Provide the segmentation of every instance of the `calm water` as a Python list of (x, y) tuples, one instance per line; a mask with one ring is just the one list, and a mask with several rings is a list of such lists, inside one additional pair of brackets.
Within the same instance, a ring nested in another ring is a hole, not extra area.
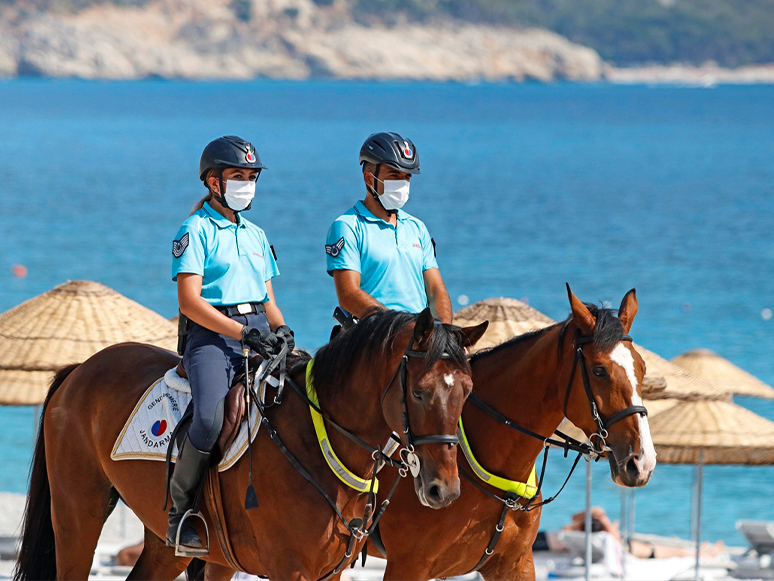
[[(761, 316), (764, 309), (774, 309), (774, 216), (774, 87), (720, 87), (714, 89), (584, 86), (248, 82), (244, 83), (12, 81), (0, 83), (0, 242), (0, 312), (69, 279), (96, 279), (167, 317), (176, 313), (175, 287), (169, 277), (171, 240), (191, 206), (205, 192), (196, 177), (201, 149), (212, 138), (233, 132), (253, 140), (268, 168), (258, 183), (259, 204), (247, 216), (264, 228), (278, 252), (282, 275), (274, 282), (278, 301), (301, 346), (314, 349), (327, 339), (336, 296), (325, 270), (324, 238), (330, 222), (364, 193), (357, 163), (358, 148), (370, 131), (395, 130), (411, 136), (419, 148), (423, 173), (414, 180), (408, 210), (424, 219), (437, 242), (439, 263), (457, 309), (462, 294), (472, 302), (492, 296), (528, 297), (530, 304), (557, 320), (567, 315), (565, 280), (584, 301), (618, 303), (629, 288), (636, 287), (641, 308), (632, 332), (638, 342), (668, 358), (694, 347), (710, 347), (769, 383), (774, 383), (772, 321)], [(742, 544), (733, 526), (737, 519), (774, 519), (773, 468), (707, 467), (704, 536)], [(692, 467), (659, 465), (650, 485), (637, 493), (637, 530), (688, 537)], [(31, 409), (0, 409), (0, 490), (25, 492), (33, 423)], [(557, 502), (544, 510), (543, 527), (559, 527), (584, 504), (582, 470)], [(619, 494), (601, 462), (595, 469), (595, 500), (618, 518)], [(570, 465), (556, 456), (549, 467), (547, 489), (558, 487)], [(774, 420), (774, 403), (743, 399), (740, 404)], [(30, 270), (26, 279), (13, 278), (9, 268), (19, 262)]]

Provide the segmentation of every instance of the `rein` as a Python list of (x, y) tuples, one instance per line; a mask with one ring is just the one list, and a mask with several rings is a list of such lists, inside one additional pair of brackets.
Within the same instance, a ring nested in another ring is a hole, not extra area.
[[(647, 415), (647, 409), (643, 406), (630, 406), (611, 415), (606, 420), (601, 417), (592, 392), (582, 345), (594, 342), (593, 336), (583, 336), (577, 328), (574, 336), (575, 356), (564, 401), (563, 413), (567, 418), (567, 409), (577, 367), (580, 366), (583, 384), (590, 406), (591, 414), (599, 430), (589, 438), (589, 444), (582, 443), (558, 430), (554, 431), (562, 440), (545, 437), (516, 423), (484, 402), (473, 393), (470, 394), (468, 400), (497, 421), (521, 433), (544, 442), (544, 452), (540, 476), (537, 482), (537, 491), (533, 494), (521, 495), (511, 490), (506, 490), (502, 497), (490, 491), (464, 470), (460, 469), (461, 473), (478, 488), (489, 496), (503, 504), (503, 509), (494, 533), (481, 559), (470, 572), (477, 571), (493, 553), (504, 527), (505, 518), (509, 510), (529, 512), (554, 501), (563, 490), (577, 466), (581, 456), (588, 456), (588, 462), (593, 458), (597, 460), (604, 453), (611, 450), (606, 444), (609, 427), (626, 417), (637, 414)], [(540, 494), (544, 478), (549, 449), (549, 445), (563, 448), (565, 458), (570, 450), (578, 453), (564, 482), (558, 491), (551, 497), (539, 503), (533, 504), (535, 498)], [(624, 335), (621, 340), (631, 342), (632, 338), (628, 335)], [(523, 498), (527, 500), (526, 504), (521, 504), (517, 501)], [(483, 480), (477, 472), (476, 477)]]
[[(415, 437), (410, 427), (407, 403), (406, 365), (409, 357), (426, 358), (428, 353), (412, 350), (414, 341), (412, 337), (398, 367), (383, 391), (381, 399), (382, 404), (396, 377), (400, 377), (403, 432), (406, 436), (407, 443), (400, 451), (400, 461), (389, 456), (380, 448), (373, 447), (340, 425), (323, 412), (318, 403), (308, 396), (315, 391), (309, 389), (311, 378), (311, 360), (307, 369), (307, 389), (303, 389), (283, 373), (283, 378), (310, 408), (313, 412), (313, 421), (318, 439), (320, 442), (320, 428), (327, 422), (356, 444), (370, 452), (374, 463), (370, 482), (352, 475), (341, 463), (329, 447), (330, 456), (323, 451), (323, 455), (335, 475), (346, 484), (361, 493), (367, 492), (369, 496), (362, 518), (356, 517), (348, 522), (333, 499), (284, 444), (266, 416), (265, 409), (280, 402), (276, 400), (268, 406), (262, 402), (250, 386), (251, 395), (261, 414), (261, 420), (269, 435), (291, 464), (328, 502), (338, 518), (349, 532), (350, 536), (344, 556), (334, 569), (318, 581), (323, 581), (339, 573), (351, 558), (355, 544), (372, 533), (383, 515), (400, 480), (410, 473), (415, 477), (419, 472), (419, 460), (414, 451), (414, 446), (432, 443), (446, 443), (453, 445), (458, 443), (457, 435), (436, 435)], [(378, 482), (376, 475), (380, 464), (388, 464), (398, 469), (398, 475), (385, 499), (380, 505), (378, 511), (374, 511)], [(344, 477), (331, 465), (331, 458), (335, 458), (340, 469), (346, 472)], [(440, 359), (450, 359), (451, 355), (444, 352)], [(358, 482), (355, 486), (350, 482), (353, 476)], [(269, 379), (266, 372), (261, 379)], [(284, 372), (284, 360), (281, 366)]]

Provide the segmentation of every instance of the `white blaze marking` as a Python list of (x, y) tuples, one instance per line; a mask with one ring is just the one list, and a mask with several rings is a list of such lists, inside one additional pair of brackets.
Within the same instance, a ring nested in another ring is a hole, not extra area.
[[(634, 363), (632, 355), (629, 349), (622, 343), (618, 343), (611, 353), (611, 360), (623, 368), (632, 387), (632, 406), (643, 406), (642, 400), (636, 391), (637, 381), (634, 369)], [(641, 450), (640, 468), (642, 472), (650, 472), (656, 467), (656, 452), (652, 441), (647, 417), (638, 415)]]
[(446, 384), (450, 387), (454, 385), (454, 379), (453, 375), (449, 373), (444, 375), (444, 380)]

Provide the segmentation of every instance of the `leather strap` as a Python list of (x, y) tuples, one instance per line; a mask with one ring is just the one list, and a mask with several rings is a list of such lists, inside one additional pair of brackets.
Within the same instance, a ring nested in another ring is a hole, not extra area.
[(234, 548), (231, 543), (224, 511), (222, 500), (222, 492), (220, 486), (220, 478), (217, 466), (213, 466), (209, 471), (207, 481), (207, 485), (205, 491), (205, 501), (209, 508), (209, 511), (212, 516), (212, 524), (215, 529), (217, 539), (226, 560), (230, 567), (237, 571), (247, 572), (239, 563)]

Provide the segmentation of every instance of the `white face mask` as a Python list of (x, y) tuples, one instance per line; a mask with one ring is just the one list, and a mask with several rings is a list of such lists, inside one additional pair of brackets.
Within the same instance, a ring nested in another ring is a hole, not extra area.
[(410, 182), (407, 180), (379, 180), (374, 175), (374, 179), (383, 183), (384, 188), (383, 193), (378, 197), (385, 210), (396, 210), (401, 208), (409, 200)]
[(246, 209), (250, 204), (254, 197), (255, 193), (256, 181), (247, 181), (227, 180), (225, 183), (225, 198), (228, 208), (234, 211), (241, 211)]

